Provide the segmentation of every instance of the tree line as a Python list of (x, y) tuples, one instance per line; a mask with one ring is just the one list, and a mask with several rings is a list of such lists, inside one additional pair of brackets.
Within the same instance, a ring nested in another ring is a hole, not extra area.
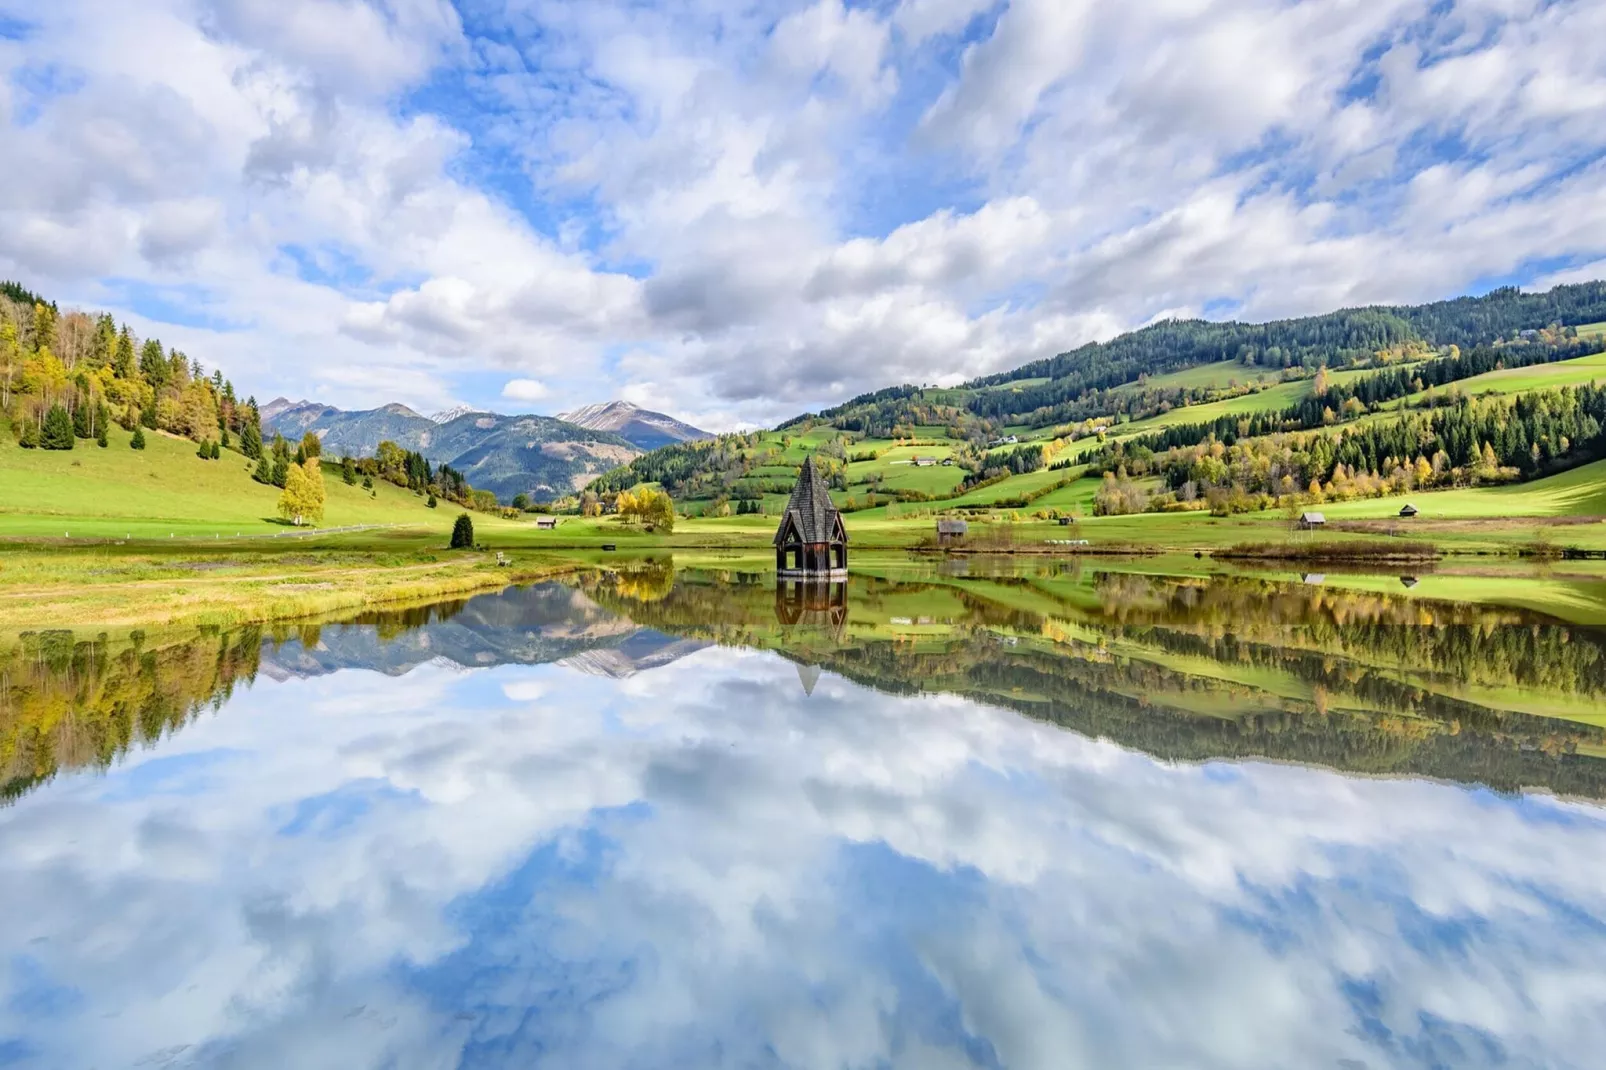
[(16, 283), (0, 283), (0, 409), (16, 442), (25, 448), (71, 449), (77, 440), (92, 440), (105, 447), (108, 425), (114, 422), (134, 433), (130, 445), (143, 449), (145, 430), (161, 430), (192, 439), (206, 448), (197, 453), (211, 459), (236, 442), (241, 453), (255, 460), (261, 453), (260, 422), (254, 399), (238, 399), (233, 386), (217, 369), (208, 376), (198, 361), (154, 338), (139, 339), (127, 324), (118, 325), (112, 316), (59, 308)]

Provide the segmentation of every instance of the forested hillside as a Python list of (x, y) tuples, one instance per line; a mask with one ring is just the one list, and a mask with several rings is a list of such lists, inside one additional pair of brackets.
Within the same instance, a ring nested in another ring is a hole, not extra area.
[[(643, 482), (661, 484), (690, 509), (737, 513), (776, 508), (805, 452), (816, 454), (843, 508), (1089, 508), (1102, 513), (1204, 509), (1238, 511), (1411, 490), (1528, 480), (1606, 456), (1605, 411), (1596, 379), (1606, 380), (1606, 284), (1596, 282), (1529, 295), (1513, 289), (1421, 306), (1363, 308), (1270, 324), (1169, 321), (954, 388), (890, 387), (769, 431), (665, 447), (599, 479), (589, 489), (606, 511), (608, 496)], [(1521, 395), (1477, 402), (1477, 393)]]
[(1246, 379), (1257, 369), (1306, 375), (1323, 366), (1335, 371), (1373, 363), (1381, 355), (1400, 359), (1446, 346), (1468, 347), (1514, 340), (1525, 331), (1606, 321), (1606, 283), (1593, 282), (1532, 294), (1506, 287), (1481, 297), (1466, 297), (1421, 306), (1373, 307), (1261, 324), (1192, 320), (1163, 322), (1103, 343), (1093, 343), (946, 391), (899, 386), (865, 395), (837, 407), (794, 419), (787, 427), (817, 419), (866, 434), (890, 434), (899, 423), (951, 422), (949, 409), (994, 423), (1040, 427), (1114, 413), (1138, 415), (1168, 399), (1173, 404), (1196, 399), (1185, 389), (1171, 391), (1169, 399), (1130, 393), (1116, 400), (1109, 391), (1199, 365), (1231, 361), (1243, 366)]
[[(127, 324), (119, 325), (110, 314), (67, 310), (14, 282), (0, 283), (0, 414), (6, 446), (51, 453), (82, 448), (129, 450), (144, 460), (138, 466), (68, 464), (49, 479), (64, 484), (48, 512), (91, 515), (105, 486), (90, 478), (91, 469), (142, 467), (141, 478), (158, 479), (173, 450), (156, 447), (163, 435), (191, 440), (198, 460), (245, 462), (196, 483), (212, 498), (235, 495), (243, 501), (261, 499), (251, 482), (276, 488), (285, 518), (317, 522), (326, 499), (321, 468), (335, 462), (341, 481), (354, 488), (360, 480), (370, 500), (378, 500), (375, 478), (411, 490), (421, 499), (444, 498), (471, 507), (496, 509), (495, 494), (475, 490), (466, 474), (443, 464), (437, 468), (391, 443), (366, 451), (325, 451), (317, 436), (297, 435), (291, 442), (264, 429), (255, 398), (241, 398), (217, 368), (208, 373), (199, 360), (154, 338), (139, 338)], [(13, 499), (4, 503), (9, 513), (27, 512), (30, 502)], [(212, 513), (232, 516), (237, 503), (218, 502)], [(42, 479), (54, 468), (33, 464), (27, 472)], [(151, 502), (174, 501), (166, 486)], [(609, 462), (631, 455), (627, 450), (609, 455)], [(119, 516), (140, 515), (119, 505)]]

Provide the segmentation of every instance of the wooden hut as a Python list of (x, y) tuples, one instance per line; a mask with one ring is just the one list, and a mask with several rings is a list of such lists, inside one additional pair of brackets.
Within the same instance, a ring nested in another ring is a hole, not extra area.
[(961, 542), (968, 534), (968, 524), (965, 520), (951, 519), (938, 519), (936, 529), (939, 545), (946, 546)]
[(1412, 518), (1418, 516), (1418, 509), (1412, 504), (1407, 503), (1400, 510), (1398, 515), (1402, 518)]
[(797, 483), (785, 508), (774, 540), (777, 574), (784, 577), (846, 578), (847, 569), (847, 535), (840, 513), (830, 500), (828, 487), (809, 456), (805, 460)]
[(549, 516), (544, 516), (536, 518), (536, 526), (538, 530), (555, 530), (558, 526), (559, 521), (557, 517)]
[(1324, 514), (1320, 512), (1310, 511), (1303, 512), (1299, 519), (1299, 525), (1302, 529), (1309, 530), (1324, 526), (1326, 522)]

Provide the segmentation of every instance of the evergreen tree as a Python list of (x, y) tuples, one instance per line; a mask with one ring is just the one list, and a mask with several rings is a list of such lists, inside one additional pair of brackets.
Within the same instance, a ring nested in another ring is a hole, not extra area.
[(117, 336), (113, 359), (113, 369), (116, 377), (127, 380), (134, 377), (136, 364), (135, 349), (132, 335), (126, 324)]
[(438, 504), (436, 496), (432, 493), (430, 493), (427, 500), (426, 505), (429, 508), (437, 508)]
[(207, 460), (211, 459), (210, 442), (204, 439), (199, 445), (196, 455), (203, 460)]
[(280, 455), (275, 458), (271, 472), (271, 480), (272, 484), (281, 488), (286, 486), (291, 467), (299, 467), (299, 463), (294, 465), (286, 455)]
[(154, 430), (157, 426), (156, 421), (156, 407), (154, 403), (140, 412), (140, 422), (143, 427)]
[(259, 431), (254, 420), (248, 419), (244, 422), (241, 432), (241, 442), (240, 451), (248, 458), (254, 460), (261, 460), (263, 456), (262, 443)]
[(371, 491), (375, 488), (371, 477), (365, 475), (362, 482), (362, 489)]
[(47, 450), (71, 450), (74, 446), (73, 422), (66, 409), (60, 403), (51, 407), (46, 416), (40, 434), (40, 447)]
[(146, 382), (158, 390), (167, 383), (171, 373), (171, 367), (166, 357), (161, 343), (154, 338), (146, 341), (141, 350), (139, 360), (139, 372)]
[(304, 462), (306, 458), (321, 457), (321, 441), (315, 432), (309, 431), (304, 434), (300, 444), (300, 450), (301, 462)]
[(38, 426), (29, 418), (23, 422), (19, 437), (19, 445), (25, 449), (31, 449), (38, 448), (40, 441), (40, 432)]
[(269, 457), (263, 456), (258, 459), (258, 463), (252, 477), (257, 482), (264, 485), (273, 485), (274, 481), (273, 474), (273, 465)]
[(356, 485), (356, 471), (354, 459), (348, 455), (341, 458), (341, 466), (342, 479), (348, 485)]
[(472, 548), (474, 543), (474, 532), (472, 520), (467, 513), (461, 513), (455, 522), (450, 541), (450, 548), (455, 549)]
[(100, 449), (108, 448), (109, 444), (106, 425), (104, 422), (99, 423), (96, 439), (96, 444)]
[(144, 450), (146, 447), (146, 442), (143, 425), (136, 425), (130, 443), (130, 448), (136, 450)]
[(220, 430), (221, 439), (220, 446), (223, 448), (229, 448), (231, 444), (228, 428), (225, 426)]
[(75, 437), (85, 439), (94, 436), (91, 424), (92, 410), (87, 404), (80, 403), (74, 409), (72, 415), (73, 430)]

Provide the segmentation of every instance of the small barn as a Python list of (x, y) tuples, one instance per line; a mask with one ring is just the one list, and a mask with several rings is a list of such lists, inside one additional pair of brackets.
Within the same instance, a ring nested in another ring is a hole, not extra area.
[(536, 518), (536, 527), (540, 530), (554, 530), (558, 527), (559, 521), (557, 517), (549, 516), (542, 516)]
[(1399, 518), (1412, 518), (1418, 516), (1418, 509), (1412, 504), (1408, 503), (1399, 510)]
[(932, 467), (937, 465), (937, 459), (929, 456), (917, 456), (912, 459), (915, 467)]
[(848, 537), (839, 511), (831, 501), (828, 487), (809, 456), (805, 460), (797, 483), (786, 505), (774, 540), (777, 574), (784, 577), (846, 578)]
[(939, 545), (952, 545), (962, 541), (968, 534), (968, 524), (965, 520), (953, 519), (938, 519), (936, 526)]
[(1307, 511), (1302, 513), (1299, 519), (1299, 526), (1306, 531), (1325, 526), (1326, 521), (1325, 516), (1322, 512)]

